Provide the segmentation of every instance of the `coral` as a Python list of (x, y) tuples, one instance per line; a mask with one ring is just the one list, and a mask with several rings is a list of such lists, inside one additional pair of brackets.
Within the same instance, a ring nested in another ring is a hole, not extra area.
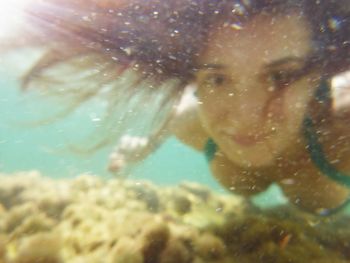
[(185, 214), (189, 212), (190, 212), (191, 208), (191, 202), (186, 196), (182, 195), (175, 195), (173, 200), (174, 210), (181, 215)]
[(40, 174), (34, 170), (29, 172), (16, 174), (16, 178), (14, 178), (10, 175), (0, 174), (1, 179), (0, 192), (0, 203), (7, 209), (19, 204), (23, 202), (21, 195), (25, 190), (30, 188), (37, 184), (40, 178)]
[(142, 234), (141, 238), (142, 242), (142, 247), (141, 249), (144, 256), (144, 262), (147, 263), (158, 262), (158, 258), (163, 250), (166, 246), (170, 235), (170, 231), (168, 227), (165, 223), (161, 222), (149, 222), (145, 227)]
[(0, 263), (4, 261), (6, 256), (6, 246), (8, 241), (6, 236), (4, 235), (0, 235)]
[(44, 214), (42, 213), (37, 213), (39, 214), (34, 214), (29, 216), (24, 220), (23, 220), (21, 224), (17, 226), (11, 234), (12, 239), (13, 238), (18, 238), (22, 236), (31, 235), (41, 232), (48, 232), (52, 230), (55, 224), (55, 222)]
[(61, 245), (58, 237), (52, 234), (38, 234), (27, 238), (23, 239), (20, 245), (16, 256), (13, 261), (13, 263), (63, 263), (62, 256), (61, 258), (60, 251)]
[(192, 258), (191, 252), (181, 240), (175, 238), (171, 238), (167, 243), (166, 247), (164, 249), (161, 253), (159, 257), (159, 263), (187, 263), (191, 262)]
[(208, 233), (204, 233), (196, 240), (195, 245), (195, 250), (198, 254), (202, 258), (207, 261), (214, 260), (222, 259), (226, 253), (226, 249), (225, 245), (222, 240), (217, 237), (213, 235)]
[(160, 203), (157, 191), (153, 187), (146, 183), (138, 183), (128, 188), (133, 191), (135, 194), (136, 199), (139, 200), (143, 201), (146, 205), (147, 209), (151, 212), (158, 212), (160, 208)]
[(185, 182), (180, 184), (180, 188), (181, 188), (194, 195), (201, 199), (203, 201), (209, 201), (207, 200), (211, 197), (211, 193), (210, 189), (199, 184), (190, 182)]
[(258, 210), (241, 198), (231, 195), (214, 193), (207, 188), (195, 183), (184, 183), (177, 187), (158, 187), (148, 182), (141, 182), (113, 179), (104, 181), (95, 176), (84, 175), (72, 180), (54, 180), (41, 176), (35, 172), (30, 172), (27, 178), (24, 173), (7, 176), (3, 175), (0, 190), (0, 263), (162, 263), (245, 263), (266, 262), (273, 263), (330, 262), (343, 263), (350, 261), (349, 245), (350, 231), (348, 227), (349, 217), (342, 215), (325, 220), (313, 215), (303, 213), (289, 206), (280, 207), (268, 210)]
[(28, 215), (34, 215), (39, 213), (39, 209), (35, 206), (35, 204), (29, 202), (27, 203), (12, 207), (4, 217), (4, 228), (5, 232), (10, 233), (13, 231), (19, 226), (27, 219)]
[(109, 258), (108, 263), (143, 263), (144, 261), (143, 255), (136, 245), (135, 246), (135, 241), (130, 238), (124, 237), (119, 240), (117, 244), (112, 248), (110, 257)]

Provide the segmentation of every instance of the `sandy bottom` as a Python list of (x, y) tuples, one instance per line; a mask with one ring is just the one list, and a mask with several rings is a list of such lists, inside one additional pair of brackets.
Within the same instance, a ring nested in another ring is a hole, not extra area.
[(0, 263), (57, 263), (61, 262), (78, 263), (180, 263), (238, 263), (310, 262), (327, 263), (350, 262), (350, 218), (344, 215), (323, 218), (304, 213), (287, 206), (261, 211), (251, 206), (241, 198), (231, 195), (219, 195), (200, 185), (193, 183), (185, 183), (172, 187), (158, 187), (152, 183), (128, 180), (102, 180), (95, 176), (83, 175), (71, 180), (54, 180), (41, 176), (37, 171), (10, 175), (0, 175)]

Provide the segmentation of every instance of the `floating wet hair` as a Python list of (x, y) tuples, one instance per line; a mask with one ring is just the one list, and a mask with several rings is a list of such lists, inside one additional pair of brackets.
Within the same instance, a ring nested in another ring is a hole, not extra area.
[[(141, 120), (145, 110), (145, 102), (157, 102), (152, 104), (154, 112), (149, 120), (152, 125), (146, 125), (146, 133), (157, 134), (166, 126), (184, 87), (191, 81), (196, 68), (197, 58), (205, 47), (208, 34), (220, 24), (229, 24), (238, 29), (257, 14), (264, 13), (274, 15), (297, 10), (310, 24), (312, 31), (313, 51), (307, 61), (311, 67), (316, 66), (320, 68), (324, 75), (332, 76), (349, 68), (350, 60), (350, 5), (347, 0), (178, 0), (107, 0), (103, 1), (91, 0), (48, 0), (35, 2), (27, 8), (28, 25), (32, 28), (28, 32), (35, 37), (30, 40), (46, 47), (47, 52), (23, 78), (23, 88), (45, 88), (49, 93), (67, 98), (68, 105), (63, 113), (67, 113), (89, 99), (102, 95), (107, 99), (108, 105), (104, 124), (98, 134), (102, 137), (89, 149), (95, 149), (116, 139), (130, 127)], [(121, 124), (120, 119), (126, 120)]]

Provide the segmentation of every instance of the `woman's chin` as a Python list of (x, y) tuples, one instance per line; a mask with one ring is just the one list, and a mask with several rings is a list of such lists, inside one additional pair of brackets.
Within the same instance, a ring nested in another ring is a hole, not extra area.
[(261, 167), (265, 167), (273, 165), (276, 160), (275, 154), (267, 147), (263, 145), (257, 145), (254, 147), (249, 147), (248, 149), (240, 148), (242, 149), (237, 149), (230, 154), (229, 153), (228, 158), (237, 165), (243, 167), (251, 168), (256, 167), (256, 168)]

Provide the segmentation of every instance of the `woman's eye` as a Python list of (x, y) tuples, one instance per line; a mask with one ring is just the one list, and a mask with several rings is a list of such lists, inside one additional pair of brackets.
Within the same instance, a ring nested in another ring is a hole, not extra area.
[(288, 86), (292, 81), (292, 75), (290, 72), (286, 71), (275, 71), (270, 74), (270, 79), (273, 83), (276, 88), (283, 88)]
[(219, 74), (214, 74), (207, 76), (204, 81), (204, 84), (208, 86), (215, 87), (219, 87), (225, 85), (225, 84), (228, 80), (226, 76)]

